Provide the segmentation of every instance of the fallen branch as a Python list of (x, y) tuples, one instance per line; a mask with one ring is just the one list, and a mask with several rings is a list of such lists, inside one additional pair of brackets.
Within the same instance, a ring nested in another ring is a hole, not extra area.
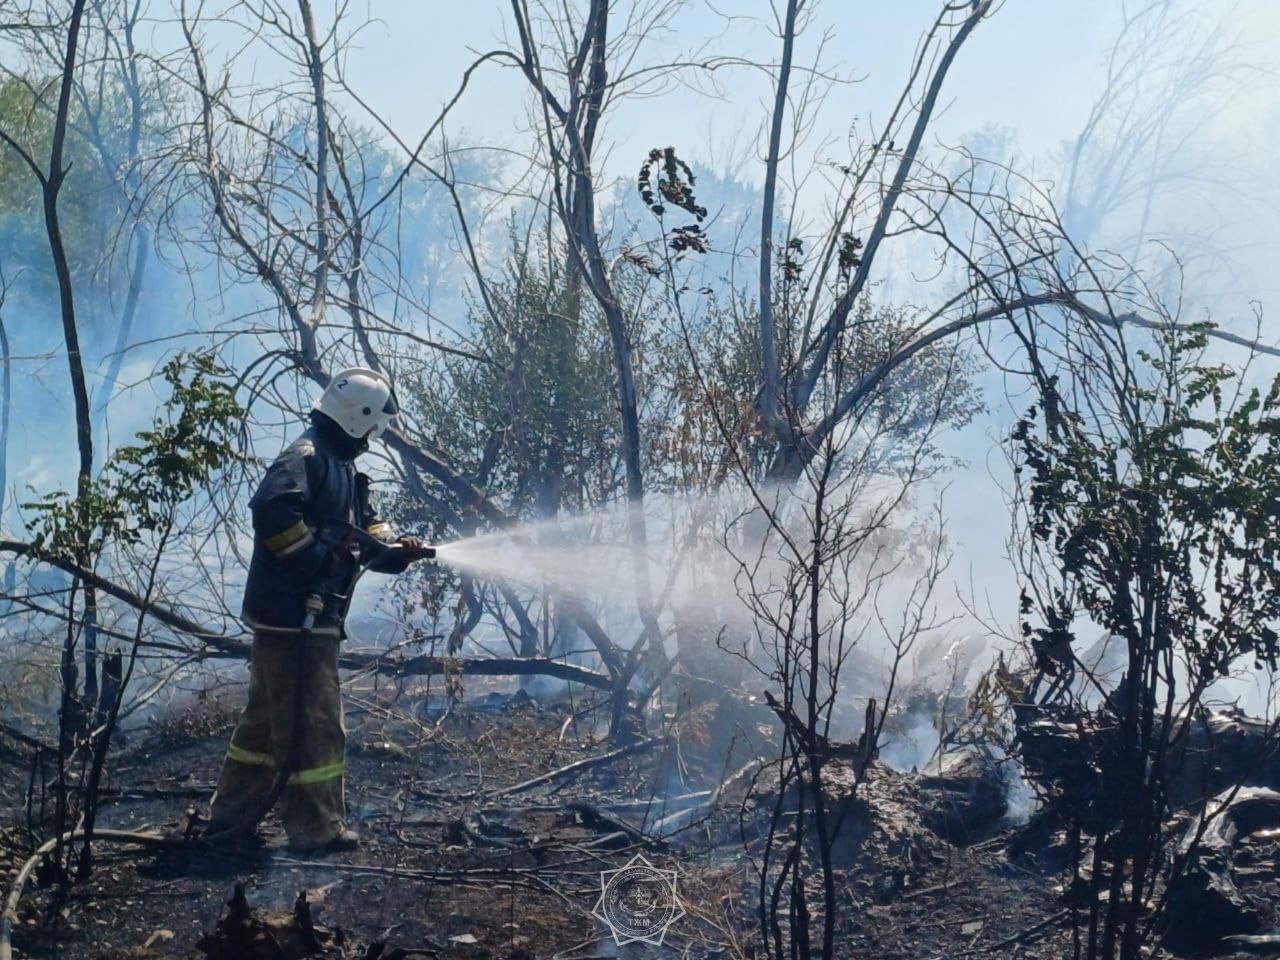
[[(468, 659), (425, 656), (391, 658), (376, 654), (347, 653), (340, 656), (339, 665), (346, 670), (369, 670), (389, 676), (435, 676), (449, 673), (482, 676), (547, 676), (608, 691), (613, 690), (614, 682), (609, 675), (550, 658), (480, 658)], [(214, 648), (211, 658), (248, 659), (251, 648), (249, 643), (212, 631), (179, 613), (142, 597), (130, 590), (68, 560), (36, 550), (32, 544), (15, 539), (0, 539), (0, 551), (29, 557), (63, 570), (178, 632), (200, 640)]]
[(0, 539), (0, 553), (11, 553), (17, 556), (27, 556), (73, 575), (94, 588), (119, 600), (182, 633), (206, 639), (215, 644), (224, 638), (219, 634), (160, 604), (149, 601), (128, 588), (115, 583), (69, 559), (37, 550), (32, 543), (13, 539)]
[(650, 846), (662, 845), (663, 841), (648, 834), (617, 816), (610, 813), (598, 806), (589, 802), (580, 800), (571, 802), (567, 805), (569, 809), (577, 813), (585, 825), (604, 830), (613, 831), (596, 841), (594, 845), (602, 845), (606, 841), (621, 837), (632, 843), (642, 844)]
[(207, 799), (213, 791), (214, 784), (201, 787), (191, 787), (164, 789), (160, 788), (128, 788), (122, 789), (100, 788), (97, 793), (100, 798), (123, 801), (132, 800)]
[(5, 723), (0, 723), (0, 738), (7, 738), (15, 741), (38, 753), (45, 751), (53, 751), (54, 749), (41, 741)]
[(588, 769), (653, 747), (665, 742), (664, 738), (657, 737), (631, 744), (595, 757), (587, 758), (511, 786), (494, 790), (474, 790), (462, 792), (442, 792), (416, 787), (415, 793), (431, 799), (458, 802), (479, 799), (496, 799), (523, 792), (553, 780), (576, 776)]
[(1224, 941), (1236, 948), (1247, 951), (1271, 952), (1280, 947), (1280, 934), (1249, 935), (1230, 935), (1224, 938)]
[(490, 792), (485, 795), (497, 798), (523, 792), (545, 783), (576, 776), (589, 769), (621, 758), (653, 748), (665, 742), (665, 738), (655, 737), (626, 746), (596, 757), (584, 759), (506, 788)]
[[(460, 821), (460, 826), (463, 833), (470, 841), (478, 845), (496, 846), (504, 849), (513, 850), (519, 849), (525, 845), (514, 836), (510, 837), (497, 836), (490, 831), (491, 825), (484, 811), (474, 810), (465, 814)], [(514, 834), (519, 834), (511, 828), (504, 828), (509, 830)]]
[[(13, 960), (11, 940), (19, 903), (26, 886), (35, 870), (44, 857), (61, 845), (66, 845), (81, 839), (86, 835), (84, 830), (73, 830), (45, 842), (26, 860), (15, 877), (0, 920), (0, 960)], [(130, 831), (96, 829), (92, 832), (94, 840), (167, 848), (179, 845), (180, 841), (154, 834)]]
[[(353, 864), (330, 860), (311, 860), (272, 856), (269, 861), (270, 865), (297, 868), (312, 868), (330, 873), (342, 873), (387, 876), (397, 879), (412, 879), (443, 884), (456, 883), (482, 883), (489, 886), (497, 879), (509, 882), (513, 879), (537, 880), (541, 874), (551, 874), (558, 878), (564, 864), (548, 864), (544, 866), (524, 867), (511, 866), (446, 869), (436, 870), (374, 864)], [(9, 960), (1, 956), (0, 960)]]
[(655, 808), (666, 809), (681, 809), (698, 803), (713, 795), (713, 791), (708, 789), (665, 798), (652, 796), (643, 799), (600, 802), (598, 805), (600, 809), (617, 813), (633, 811), (641, 811), (645, 813)]
[(1039, 922), (993, 945), (966, 952), (967, 953), (990, 952), (1002, 950), (1007, 947), (1024, 942), (1041, 932), (1067, 918), (1070, 913), (1070, 909), (1062, 909)]
[(755, 773), (759, 765), (758, 759), (752, 759), (716, 786), (704, 802), (672, 813), (651, 824), (650, 832), (653, 836), (661, 838), (670, 838), (683, 831), (699, 824), (710, 818), (724, 793)]
[(548, 676), (605, 690), (611, 690), (613, 683), (608, 675), (550, 658), (493, 657), (467, 659), (424, 656), (391, 659), (375, 655), (347, 654), (339, 657), (339, 665), (346, 669), (373, 669), (380, 673), (398, 676), (433, 676), (449, 673), (482, 676), (522, 676), (537, 675)]
[(951, 881), (932, 885), (910, 891), (897, 898), (901, 901), (906, 901), (936, 893), (945, 893), (959, 885), (956, 881)]

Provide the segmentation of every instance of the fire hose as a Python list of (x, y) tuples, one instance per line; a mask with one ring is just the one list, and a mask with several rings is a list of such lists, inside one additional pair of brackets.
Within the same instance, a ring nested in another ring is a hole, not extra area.
[(324, 598), (317, 594), (307, 596), (304, 604), (305, 614), (296, 641), (295, 648), (290, 737), (284, 761), (280, 765), (268, 794), (254, 811), (238, 823), (199, 838), (206, 843), (219, 843), (235, 839), (253, 832), (262, 818), (266, 816), (282, 796), (288, 781), (299, 765), (301, 756), (305, 707), (302, 691), (305, 677), (308, 645), (312, 638), (316, 620), (324, 608)]
[[(311, 594), (305, 599), (303, 620), (297, 638), (295, 653), (290, 736), (284, 760), (276, 774), (271, 789), (257, 809), (239, 823), (200, 838), (203, 843), (221, 843), (251, 833), (281, 798), (289, 780), (300, 764), (302, 752), (305, 705), (302, 693), (307, 663), (307, 647), (312, 639), (317, 618), (323, 613), (325, 602), (320, 594)], [(408, 548), (398, 543), (386, 543), (353, 525), (345, 523), (341, 543), (359, 545), (358, 564), (347, 590), (348, 596), (363, 572), (374, 562), (406, 552)], [(409, 560), (434, 558), (436, 552), (433, 546), (416, 550)]]
[[(85, 830), (76, 829), (48, 840), (23, 864), (13, 882), (0, 919), (0, 960), (12, 960), (12, 931), (17, 919), (17, 910), (20, 899), (27, 883), (42, 859), (62, 844), (68, 844), (84, 838)], [(92, 838), (99, 840), (157, 847), (171, 847), (181, 844), (180, 840), (149, 833), (106, 829), (94, 829)]]

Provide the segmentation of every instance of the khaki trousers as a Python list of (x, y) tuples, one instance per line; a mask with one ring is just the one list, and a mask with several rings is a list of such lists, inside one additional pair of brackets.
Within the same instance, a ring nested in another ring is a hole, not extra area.
[(276, 636), (258, 633), (252, 644), (248, 701), (232, 735), (210, 809), (211, 831), (236, 825), (256, 817), (269, 794), (277, 772), (286, 761), (293, 728), (297, 644), (306, 644), (302, 690), (303, 718), (299, 761), (283, 792), (281, 815), (290, 846), (317, 847), (336, 837), (345, 827), (344, 772), (345, 737), (337, 660), (339, 639), (327, 637)]

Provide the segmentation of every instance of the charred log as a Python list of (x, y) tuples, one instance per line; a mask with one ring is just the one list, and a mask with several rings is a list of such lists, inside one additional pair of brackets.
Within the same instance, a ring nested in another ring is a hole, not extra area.
[(919, 791), (926, 825), (937, 835), (953, 843), (964, 845), (978, 839), (984, 830), (1004, 817), (1008, 809), (1006, 784), (997, 765), (989, 758), (974, 750), (946, 754), (939, 762), (929, 764), (919, 778)]
[(229, 900), (227, 913), (217, 924), (214, 932), (206, 935), (197, 942), (196, 949), (208, 960), (303, 960), (308, 957), (323, 960), (402, 960), (410, 954), (401, 948), (388, 949), (385, 943), (358, 944), (346, 938), (340, 929), (330, 930), (315, 921), (312, 906), (305, 892), (299, 892), (291, 911), (278, 915), (262, 915), (248, 903), (243, 884), (237, 883)]
[(1227, 938), (1256, 933), (1260, 923), (1259, 911), (1236, 886), (1231, 873), (1235, 845), (1251, 833), (1280, 825), (1280, 791), (1257, 788), (1244, 788), (1217, 796), (1186, 831), (1178, 850), (1182, 866), (1172, 879), (1169, 887), (1165, 942), (1174, 949), (1200, 951), (1215, 947)]
[[(1276, 750), (1275, 729), (1264, 721), (1249, 717), (1236, 709), (1204, 714), (1194, 719), (1169, 746), (1165, 756), (1165, 782), (1170, 809), (1192, 808), (1236, 785), (1280, 789), (1280, 754)], [(1016, 740), (1027, 776), (1040, 785), (1058, 803), (1094, 817), (1107, 817), (1104, 790), (1094, 758), (1111, 749), (1118, 730), (1105, 708), (1093, 712), (1073, 711), (1061, 706), (1021, 704), (1015, 706)]]

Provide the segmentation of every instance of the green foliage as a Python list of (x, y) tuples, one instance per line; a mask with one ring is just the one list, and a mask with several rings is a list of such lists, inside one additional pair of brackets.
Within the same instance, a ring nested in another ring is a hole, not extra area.
[[(6, 253), (6, 273), (11, 277), (23, 276), (35, 296), (56, 294), (44, 225), (40, 184), (23, 159), (13, 150), (0, 143), (0, 240)], [(60, 211), (64, 240), (73, 274), (84, 275), (93, 271), (110, 244), (106, 228), (113, 221), (114, 200), (109, 171), (104, 171), (89, 143), (72, 128), (67, 138), (65, 162), (70, 168), (64, 186)], [(42, 169), (48, 163), (52, 122), (49, 113), (36, 104), (25, 82), (10, 77), (0, 83), (0, 127), (15, 138)]]
[[(691, 319), (688, 342), (678, 332), (653, 350), (652, 366), (659, 380), (673, 384), (674, 400), (665, 416), (651, 423), (650, 433), (665, 465), (669, 465), (678, 486), (693, 487), (700, 483), (715, 483), (726, 474), (730, 445), (736, 448), (740, 462), (761, 480), (772, 462), (777, 442), (759, 417), (759, 316), (757, 303), (743, 293), (727, 300), (708, 293), (697, 316)], [(893, 373), (856, 413), (865, 437), (877, 437), (884, 467), (918, 455), (920, 441), (939, 427), (963, 428), (983, 406), (973, 375), (974, 363), (951, 344), (943, 343), (927, 348)], [(862, 300), (855, 307), (848, 330), (839, 342), (831, 372), (819, 379), (814, 395), (814, 407), (829, 410), (845, 392), (875, 370), (909, 340), (918, 322), (912, 311)], [(803, 360), (800, 349), (805, 313), (805, 299), (787, 296), (787, 283), (779, 283), (774, 312), (785, 373), (793, 377)], [(699, 383), (687, 358), (693, 348), (704, 379)], [(932, 447), (923, 451), (935, 459)]]
[[(1280, 651), (1274, 626), (1280, 616), (1280, 434), (1280, 377), (1265, 391), (1243, 387), (1241, 373), (1205, 360), (1208, 327), (1167, 324), (1156, 331), (1149, 348), (1132, 355), (1114, 331), (1076, 331), (1056, 375), (1042, 368), (1050, 347), (1031, 355), (1039, 402), (1013, 432), (1024, 514), (1022, 631), (1039, 668), (1031, 697), (1045, 673), (1057, 677), (1049, 692), (1077, 717), (1094, 712), (1088, 772), (1061, 782), (1045, 781), (1071, 834), (1093, 838), (1088, 851), (1075, 841), (1074, 884), (1092, 890), (1080, 926), (1088, 929), (1088, 956), (1138, 958), (1153, 929), (1143, 915), (1161, 861), (1172, 783), (1184, 761), (1179, 745), (1202, 708), (1208, 686), (1245, 663), (1275, 671)], [(1082, 616), (1121, 641), (1126, 657), (1123, 675), (1092, 712), (1075, 691), (1074, 629)]]
[[(1019, 472), (1031, 475), (1027, 489), (1028, 530), (1036, 550), (1062, 578), (1034, 600), (1023, 594), (1024, 634), (1039, 648), (1071, 639), (1069, 625), (1079, 611), (1129, 643), (1132, 660), (1176, 650), (1186, 663), (1194, 692), (1228, 672), (1239, 658), (1252, 655), (1256, 666), (1275, 668), (1279, 651), (1275, 627), (1280, 611), (1280, 377), (1266, 390), (1229, 390), (1238, 373), (1203, 360), (1207, 327), (1161, 330), (1152, 351), (1140, 351), (1134, 380), (1121, 379), (1115, 388), (1082, 404), (1078, 381), (1070, 394), (1054, 376), (1041, 382), (1041, 411), (1033, 407), (1013, 432)], [(1046, 626), (1029, 621), (1034, 610)]]
[(616, 407), (609, 342), (603, 322), (590, 297), (572, 289), (564, 274), (539, 266), (529, 251), (513, 238), (516, 249), (506, 276), (488, 288), (493, 313), (479, 307), (473, 311), (474, 341), (487, 360), (453, 357), (443, 364), (441, 375), (402, 385), (401, 393), (441, 448), (449, 451), (463, 471), (495, 495), (514, 513), (547, 516), (561, 508), (582, 509), (597, 504), (602, 493), (612, 488), (612, 465), (616, 458)]
[(179, 506), (226, 468), (245, 459), (236, 443), (246, 413), (236, 400), (234, 386), (211, 352), (175, 355), (163, 367), (163, 376), (171, 391), (150, 429), (138, 432), (136, 443), (119, 448), (108, 461), (100, 475), (74, 496), (66, 491), (56, 491), (23, 506), (35, 513), (32, 542), (37, 551), (76, 557), (86, 541), (95, 555), (109, 542), (137, 544), (150, 534), (167, 532)]
[[(674, 298), (685, 300), (666, 337), (656, 336), (653, 365), (668, 392), (665, 418), (648, 425), (654, 451), (674, 467), (676, 485), (716, 484), (724, 477), (728, 452), (737, 450), (736, 461), (761, 478), (778, 453), (778, 433), (760, 419), (760, 306), (727, 276), (718, 287), (700, 285), (695, 304), (689, 274), (678, 268), (694, 254), (712, 254), (701, 224), (709, 212), (694, 196), (695, 171), (669, 147), (649, 151), (637, 177), (636, 188), (642, 203), (657, 219), (667, 251), (659, 263), (656, 251), (622, 247), (622, 258), (647, 278), (665, 279)], [(928, 440), (939, 427), (964, 427), (982, 408), (971, 359), (951, 341), (925, 347), (889, 375), (853, 412), (863, 438), (872, 438), (879, 466), (937, 464), (941, 460)], [(813, 359), (815, 315), (830, 309), (861, 262), (863, 239), (848, 231), (835, 238), (835, 274), (818, 269), (829, 248), (823, 239), (810, 250), (804, 237), (789, 234), (777, 242), (771, 308), (784, 397), (792, 396)], [(825, 368), (817, 375), (806, 412), (783, 411), (810, 421), (837, 407), (845, 395), (921, 334), (918, 310), (879, 303), (860, 296)], [(693, 214), (697, 223), (671, 229), (665, 219), (673, 208)], [(687, 361), (690, 349), (697, 357), (701, 381)], [(649, 472), (647, 483), (661, 482), (669, 476)], [(632, 334), (639, 355), (645, 338)]]
[[(660, 477), (650, 477), (650, 485), (668, 485), (678, 490), (714, 489), (741, 462), (759, 479), (767, 469), (775, 446), (759, 415), (757, 405), (759, 375), (758, 321), (755, 302), (743, 293), (724, 298), (707, 293), (702, 309), (690, 321), (687, 341), (682, 331), (672, 331), (649, 352), (649, 368), (654, 379), (670, 386), (671, 398), (647, 426), (655, 459), (663, 465)], [(688, 358), (693, 350), (701, 380)]]
[[(145, 197), (151, 193), (138, 183), (145, 172), (137, 161), (130, 162), (132, 117), (130, 101), (114, 64), (89, 58), (82, 62), (81, 94), (72, 98), (63, 162), (68, 172), (60, 190), (59, 219), (66, 255), (79, 296), (78, 315), (82, 330), (90, 331), (105, 323), (111, 329), (120, 319), (111, 302), (127, 288), (131, 221), (149, 219)], [(4, 249), (4, 273), (14, 285), (14, 296), (37, 310), (57, 301), (57, 289), (46, 236), (40, 182), (16, 150), (0, 142), (0, 249)], [(44, 173), (49, 160), (58, 77), (41, 75), (30, 67), (0, 80), (0, 128), (15, 140)], [(144, 153), (164, 135), (165, 89), (157, 72), (143, 69), (138, 149)], [(148, 167), (147, 176), (163, 176), (153, 167)]]

